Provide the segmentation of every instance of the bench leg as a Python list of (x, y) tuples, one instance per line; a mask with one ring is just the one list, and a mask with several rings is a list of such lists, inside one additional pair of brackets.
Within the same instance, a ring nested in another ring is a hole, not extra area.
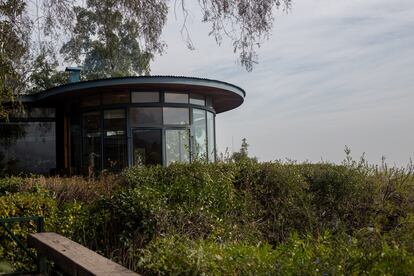
[(47, 266), (46, 257), (40, 255), (38, 258), (38, 270), (41, 275), (47, 275)]

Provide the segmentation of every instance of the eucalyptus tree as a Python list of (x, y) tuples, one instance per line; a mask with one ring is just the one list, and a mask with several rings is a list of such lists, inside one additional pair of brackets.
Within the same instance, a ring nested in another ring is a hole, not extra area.
[[(66, 60), (79, 63), (83, 62), (87, 78), (143, 74), (148, 74), (150, 70), (150, 61), (155, 55), (163, 52), (165, 44), (161, 41), (160, 37), (167, 20), (168, 11), (172, 3), (166, 0), (140, 0), (86, 0), (86, 7), (76, 6), (72, 9), (76, 19), (71, 38), (63, 47), (61, 51), (65, 56)], [(278, 8), (283, 4), (284, 9), (289, 9), (291, 0), (259, 0), (255, 1), (243, 0), (198, 0), (203, 15), (202, 21), (211, 25), (211, 34), (219, 45), (225, 38), (230, 39), (233, 43), (235, 53), (239, 53), (239, 63), (249, 71), (251, 71), (258, 58), (255, 50), (268, 38), (273, 24), (273, 15), (274, 7)], [(181, 9), (184, 15), (181, 32), (186, 39), (188, 48), (194, 48), (186, 26), (189, 13), (185, 0), (174, 1), (174, 9)]]
[[(112, 76), (150, 74), (150, 61), (158, 54), (162, 54), (166, 45), (160, 36), (167, 21), (168, 12), (175, 9), (181, 9), (184, 15), (181, 32), (185, 36), (188, 48), (194, 48), (187, 30), (187, 18), (191, 11), (187, 7), (190, 0), (86, 0), (82, 1), (72, 0), (0, 0), (0, 118), (7, 117), (9, 106), (4, 102), (15, 102), (19, 94), (46, 88), (62, 81), (62, 75), (56, 71), (62, 63), (62, 55), (65, 62), (75, 62), (84, 66), (87, 72), (87, 78), (96, 78)], [(231, 41), (240, 64), (250, 72), (258, 61), (257, 48), (268, 39), (273, 26), (275, 10), (280, 9), (289, 10), (292, 0), (196, 0), (202, 12), (201, 21), (211, 26), (210, 34), (219, 45), (225, 38)]]
[(28, 27), (28, 19), (24, 16), (25, 4), (23, 0), (16, 0), (14, 1), (4, 1), (0, 2), (0, 119), (7, 119), (8, 115), (11, 110), (16, 108), (16, 95), (21, 89), (22, 80), (21, 79), (23, 69), (22, 66), (22, 62), (28, 50), (29, 33), (30, 29)]
[(165, 0), (144, 1), (140, 3), (136, 1), (102, 0), (88, 0), (85, 7), (77, 6), (73, 8), (76, 20), (71, 39), (63, 45), (61, 52), (67, 61), (75, 62), (79, 64), (83, 63), (84, 75), (87, 79), (122, 76), (149, 74), (150, 70), (150, 61), (156, 53), (163, 53), (163, 44), (160, 40), (162, 28), (165, 24), (168, 11), (168, 7)]

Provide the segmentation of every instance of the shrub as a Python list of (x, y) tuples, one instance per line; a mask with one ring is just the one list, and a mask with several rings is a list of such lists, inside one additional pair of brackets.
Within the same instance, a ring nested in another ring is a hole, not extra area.
[[(414, 254), (396, 246), (388, 244), (379, 236), (381, 246), (375, 249), (361, 246), (367, 242), (345, 235), (332, 235), (329, 231), (317, 237), (307, 235), (302, 238), (294, 232), (286, 242), (273, 248), (266, 244), (253, 245), (244, 243), (220, 243), (210, 240), (193, 240), (180, 236), (167, 237), (155, 239), (144, 249), (136, 253), (139, 257), (134, 269), (146, 275), (350, 275), (410, 275), (414, 268)], [(371, 235), (377, 235), (373, 231)]]
[(311, 231), (314, 226), (314, 206), (310, 205), (312, 196), (309, 192), (309, 185), (301, 174), (297, 166), (293, 164), (284, 164), (279, 162), (259, 163), (250, 161), (240, 163), (240, 165), (235, 184), (239, 188), (245, 199), (252, 208), (251, 212), (254, 216), (253, 220), (259, 222), (258, 225), (266, 241), (274, 245), (284, 240), (289, 237), (291, 231), (297, 231), (304, 233)]
[(121, 180), (118, 175), (108, 174), (104, 174), (99, 179), (90, 181), (82, 177), (76, 176), (68, 178), (66, 177), (47, 177), (41, 176), (28, 178), (24, 179), (23, 184), (20, 189), (22, 191), (29, 192), (41, 190), (47, 190), (51, 196), (56, 199), (59, 205), (70, 202), (75, 202), (73, 201), (88, 203), (93, 201), (103, 195), (109, 195), (119, 189)]
[[(56, 202), (43, 194), (36, 194), (20, 193), (18, 194), (12, 194), (0, 197), (0, 217), (14, 217), (37, 216), (45, 217), (45, 226), (46, 230), (53, 230), (57, 212)], [(12, 241), (4, 229), (0, 227), (0, 256), (10, 262), (16, 270), (27, 269), (33, 269), (34, 265), (32, 259)], [(9, 225), (11, 230), (18, 239), (25, 243), (28, 233), (36, 232), (36, 226), (35, 222), (24, 222), (20, 223), (14, 223)]]
[[(344, 234), (333, 235), (328, 232), (316, 237), (308, 235), (302, 239), (294, 233), (286, 243), (280, 245), (276, 248), (277, 256), (276, 273), (282, 275), (370, 275), (410, 275), (414, 267), (414, 256), (413, 252), (409, 253), (404, 249), (394, 245), (387, 244), (381, 236), (373, 230), (369, 234), (363, 238), (358, 239)], [(379, 241), (380, 247), (366, 246), (373, 235)]]
[(21, 186), (23, 183), (23, 178), (19, 177), (6, 177), (4, 178), (0, 178), (0, 196), (2, 196), (11, 193), (15, 193), (19, 191)]
[(276, 255), (269, 245), (250, 245), (242, 243), (218, 243), (214, 241), (197, 239), (193, 240), (183, 237), (172, 236), (172, 237), (159, 238), (150, 243), (145, 249), (139, 252), (140, 257), (135, 269), (146, 275), (273, 275), (275, 270)]
[[(234, 167), (221, 164), (210, 164), (195, 163), (191, 164), (174, 164), (166, 168), (159, 167), (143, 168), (132, 168), (125, 171), (124, 176), (129, 186), (133, 188), (135, 195), (140, 197), (139, 202), (145, 202), (146, 207), (155, 218), (158, 234), (178, 233), (188, 235), (192, 237), (206, 237), (213, 234), (222, 239), (227, 238), (238, 239), (243, 232), (243, 227), (248, 224), (245, 218), (250, 214), (241, 196), (233, 184), (235, 174)], [(222, 231), (233, 227), (234, 223), (239, 225), (231, 231)], [(219, 236), (224, 233), (227, 237)], [(253, 232), (248, 231), (246, 236)]]
[(320, 232), (327, 230), (333, 231), (337, 231), (342, 228), (347, 231), (351, 231), (366, 226), (372, 226), (374, 187), (372, 181), (367, 177), (366, 172), (362, 172), (355, 168), (340, 165), (324, 164), (319, 164), (311, 165), (310, 164), (301, 166), (301, 170), (304, 177), (309, 184), (309, 191), (312, 195), (312, 205), (315, 209), (315, 216), (318, 220), (317, 227)]
[(108, 197), (103, 197), (97, 200), (86, 209), (82, 216), (78, 217), (79, 222), (76, 225), (74, 232), (75, 239), (83, 244), (108, 256), (115, 250), (128, 250), (129, 247), (136, 246), (140, 247), (150, 239), (154, 233), (155, 223), (151, 210), (148, 205), (153, 203), (147, 198), (141, 201), (142, 195), (139, 191), (133, 190), (125, 190)]
[[(135, 167), (127, 169), (120, 175), (102, 175), (99, 180), (89, 181), (79, 177), (67, 178), (52, 177), (8, 178), (0, 179), (0, 216), (44, 215), (46, 219), (47, 229), (61, 233), (127, 266), (149, 274), (302, 274), (406, 274), (412, 269), (414, 249), (414, 175), (412, 170), (368, 166), (364, 163), (349, 162), (342, 165), (324, 164), (303, 164), (276, 162), (261, 163), (247, 158), (239, 162), (211, 164), (196, 162), (192, 164), (173, 164), (167, 167)], [(6, 242), (6, 250), (0, 251), (0, 259), (4, 258), (20, 268), (26, 259), (15, 254), (15, 245)], [(15, 230), (24, 238), (30, 226), (17, 225)]]
[(257, 240), (260, 235), (243, 216), (243, 203), (233, 184), (233, 173), (230, 167), (195, 163), (191, 165), (175, 164), (165, 168), (157, 166), (144, 168), (136, 167), (126, 170), (123, 175), (125, 179), (126, 188), (117, 192), (110, 196), (103, 197), (96, 201), (90, 207), (83, 226), (80, 230), (81, 241), (109, 256), (113, 250), (125, 252), (132, 249), (144, 247), (154, 236), (169, 235), (173, 233), (190, 236), (194, 238), (203, 237), (201, 238), (212, 237), (219, 240), (236, 240), (245, 239)]

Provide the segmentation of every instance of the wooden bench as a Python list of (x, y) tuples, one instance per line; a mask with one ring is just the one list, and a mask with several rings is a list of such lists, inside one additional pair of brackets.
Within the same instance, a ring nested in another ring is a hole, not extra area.
[(139, 275), (85, 247), (65, 237), (55, 233), (47, 232), (40, 233), (30, 234), (28, 237), (28, 246), (36, 249), (39, 255), (47, 258), (55, 263), (64, 273), (75, 276), (92, 275)]

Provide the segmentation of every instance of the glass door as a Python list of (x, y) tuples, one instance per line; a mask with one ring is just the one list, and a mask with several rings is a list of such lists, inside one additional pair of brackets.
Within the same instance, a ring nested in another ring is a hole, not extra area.
[(189, 129), (179, 128), (177, 129), (166, 129), (165, 136), (165, 149), (166, 165), (176, 162), (183, 163), (188, 163), (190, 160), (190, 150), (189, 133)]
[(162, 129), (138, 129), (133, 131), (133, 161), (134, 165), (155, 165), (162, 164)]

